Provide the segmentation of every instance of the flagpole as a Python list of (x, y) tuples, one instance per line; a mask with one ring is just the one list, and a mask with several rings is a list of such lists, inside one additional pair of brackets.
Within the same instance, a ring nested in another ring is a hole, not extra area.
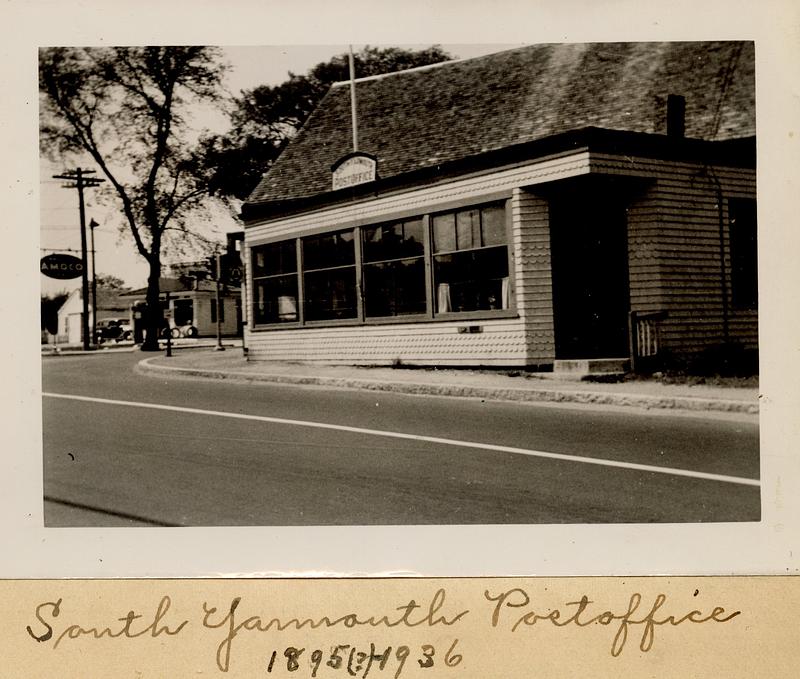
[(358, 152), (358, 138), (357, 115), (357, 105), (355, 83), (355, 71), (353, 51), (352, 45), (349, 45), (349, 55), (348, 55), (350, 79), (351, 105), (353, 144), (353, 151)]

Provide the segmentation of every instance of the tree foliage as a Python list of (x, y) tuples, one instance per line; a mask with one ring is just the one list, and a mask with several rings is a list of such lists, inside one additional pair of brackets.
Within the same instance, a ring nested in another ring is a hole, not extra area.
[(69, 294), (65, 289), (53, 294), (41, 294), (40, 307), (40, 312), (41, 330), (46, 330), (53, 335), (57, 334), (58, 328), (58, 319), (57, 314), (59, 309), (66, 300)]
[(169, 231), (189, 232), (188, 216), (208, 195), (210, 175), (202, 160), (199, 146), (188, 143), (190, 112), (197, 103), (213, 104), (219, 101), (223, 68), (218, 50), (201, 47), (129, 47), (121, 48), (45, 48), (40, 50), (39, 79), (41, 98), (40, 138), (43, 152), (62, 158), (88, 156), (107, 179), (140, 255), (149, 263), (146, 348), (156, 348), (160, 309), (158, 303), (163, 246)]
[[(243, 92), (235, 101), (231, 117), (233, 127), (227, 136), (205, 137), (206, 163), (215, 170), (212, 186), (213, 190), (223, 195), (245, 200), (266, 171), (279, 155), (288, 142), (301, 127), (333, 83), (349, 79), (348, 54), (340, 54), (328, 61), (317, 64), (304, 75), (289, 74), (288, 80), (276, 86), (263, 85)], [(438, 46), (416, 51), (393, 47), (382, 48), (368, 46), (354, 54), (355, 73), (357, 78), (399, 71), (449, 60), (453, 57)]]
[(98, 274), (96, 277), (96, 283), (98, 288), (116, 292), (121, 292), (128, 291), (129, 288), (123, 279), (120, 278), (111, 274)]

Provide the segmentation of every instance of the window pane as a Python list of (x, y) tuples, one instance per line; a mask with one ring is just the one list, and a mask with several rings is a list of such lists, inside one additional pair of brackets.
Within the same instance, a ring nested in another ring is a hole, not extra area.
[(393, 316), (405, 314), (424, 313), (426, 309), (425, 267), (423, 258), (416, 258), (383, 263), (364, 265), (365, 313), (367, 317)]
[(174, 322), (177, 327), (194, 324), (193, 304), (193, 300), (189, 299), (178, 299), (173, 301), (174, 317)]
[(411, 256), (417, 255), (422, 256), (424, 253), (424, 236), (423, 223), (422, 219), (417, 219), (404, 222), (403, 226), (404, 238), (404, 255)]
[(297, 278), (296, 274), (258, 280), (254, 285), (254, 319), (256, 324), (263, 323), (294, 322), (298, 321), (297, 288)]
[(354, 264), (355, 259), (354, 238), (354, 232), (350, 230), (337, 233), (305, 238), (303, 244), (304, 269), (319, 269)]
[(294, 239), (277, 243), (254, 247), (252, 260), (253, 266), (253, 276), (257, 277), (296, 272), (297, 267), (296, 248)]
[(395, 224), (372, 227), (364, 229), (364, 262), (370, 262), (413, 256), (422, 256), (424, 252), (422, 220), (416, 220), (409, 222), (399, 222)]
[(497, 205), (484, 208), (481, 210), (482, 224), (482, 245), (489, 246), (505, 244), (506, 240), (505, 208), (501, 205)]
[(455, 229), (455, 217), (453, 213), (449, 214), (435, 216), (432, 221), (433, 222), (434, 252), (449, 251), (456, 250)]
[(480, 247), (480, 229), (479, 212), (476, 210), (467, 210), (456, 213), (457, 248), (460, 250)]
[(451, 311), (455, 312), (499, 309), (508, 308), (508, 263), (506, 246), (438, 256), (434, 258), (434, 272), (436, 307), (437, 312)]
[(305, 274), (305, 318), (310, 321), (317, 320), (328, 320), (350, 318), (356, 318), (357, 312), (355, 281), (355, 267), (309, 272)]

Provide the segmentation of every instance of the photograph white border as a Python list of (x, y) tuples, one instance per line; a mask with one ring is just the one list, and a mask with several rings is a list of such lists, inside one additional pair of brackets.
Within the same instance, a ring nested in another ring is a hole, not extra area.
[[(797, 573), (800, 550), (800, 456), (798, 452), (798, 291), (798, 160), (800, 156), (800, 12), (792, 0), (758, 3), (691, 0), (643, 4), (630, 0), (614, 2), (405, 2), (384, 10), (371, 2), (303, 3), (303, 10), (287, 8), (283, 2), (140, 1), (56, 3), (14, 0), (4, 4), (1, 116), (5, 270), (2, 304), (5, 331), (2, 338), (4, 447), (0, 516), (4, 545), (0, 577), (49, 577), (378, 576), (768, 574)], [(595, 525), (182, 528), (44, 528), (42, 510), (41, 364), (38, 346), (39, 206), (37, 48), (46, 45), (202, 44), (219, 45), (289, 44), (420, 44), (519, 43), (722, 39), (756, 40), (760, 302), (762, 519), (760, 523)]]

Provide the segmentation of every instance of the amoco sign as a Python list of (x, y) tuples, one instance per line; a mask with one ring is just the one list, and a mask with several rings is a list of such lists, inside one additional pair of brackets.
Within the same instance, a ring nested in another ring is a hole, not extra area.
[(71, 279), (79, 277), (83, 274), (84, 267), (81, 259), (72, 255), (64, 254), (51, 254), (42, 258), (40, 264), (41, 273), (49, 277), (57, 279)]

